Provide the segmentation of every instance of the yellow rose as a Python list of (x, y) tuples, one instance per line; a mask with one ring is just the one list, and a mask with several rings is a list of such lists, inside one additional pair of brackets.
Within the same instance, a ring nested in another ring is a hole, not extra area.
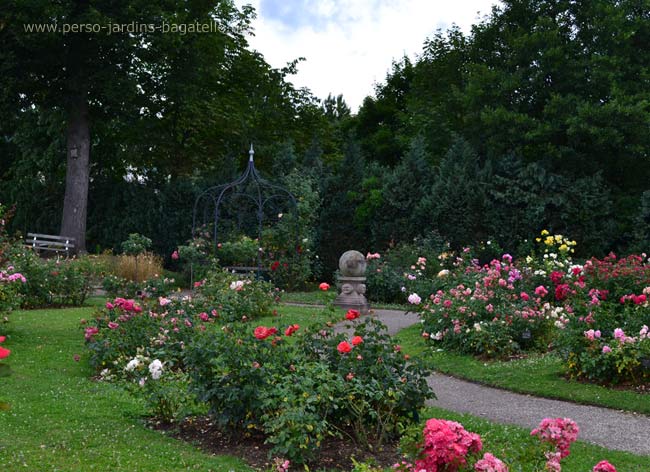
[(548, 235), (550, 233), (545, 229), (541, 231), (541, 235), (544, 236)]

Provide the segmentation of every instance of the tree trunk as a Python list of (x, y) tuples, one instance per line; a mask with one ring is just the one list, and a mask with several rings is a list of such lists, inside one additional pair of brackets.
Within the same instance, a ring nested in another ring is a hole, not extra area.
[(67, 150), (66, 183), (63, 212), (60, 235), (75, 238), (75, 249), (77, 253), (86, 253), (85, 238), (89, 181), (89, 162), (90, 140), (88, 106), (85, 93), (80, 93), (71, 103), (68, 111), (67, 140)]

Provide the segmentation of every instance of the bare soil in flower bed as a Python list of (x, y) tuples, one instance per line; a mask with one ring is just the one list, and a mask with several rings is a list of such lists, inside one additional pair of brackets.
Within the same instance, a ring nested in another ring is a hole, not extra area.
[[(196, 445), (208, 453), (220, 455), (230, 455), (240, 457), (252, 467), (258, 470), (268, 469), (273, 464), (273, 458), (269, 459), (270, 444), (265, 444), (265, 438), (263, 434), (258, 432), (252, 432), (247, 438), (240, 435), (229, 436), (225, 434), (207, 417), (191, 417), (178, 424), (172, 423), (151, 422), (150, 427), (176, 438)], [(324, 440), (317, 459), (308, 464), (311, 470), (326, 469), (335, 469), (349, 472), (353, 467), (351, 456), (358, 462), (371, 461), (381, 467), (389, 467), (399, 461), (400, 456), (398, 451), (397, 442), (390, 442), (381, 446), (372, 452), (358, 445), (349, 438), (339, 438), (333, 437)]]

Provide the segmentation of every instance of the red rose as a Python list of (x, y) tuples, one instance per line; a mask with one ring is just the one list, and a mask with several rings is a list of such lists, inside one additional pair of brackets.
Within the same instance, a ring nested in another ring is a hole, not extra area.
[(320, 290), (325, 291), (329, 290), (330, 286), (328, 283), (324, 282), (322, 282), (321, 284), (320, 282), (319, 288)]
[(360, 336), (354, 336), (351, 341), (353, 346), (356, 346), (362, 343), (363, 343), (363, 338)]
[(254, 336), (258, 339), (262, 340), (277, 333), (278, 332), (277, 328), (274, 327), (268, 328), (264, 326), (258, 326), (254, 331)]
[(258, 339), (262, 340), (267, 338), (267, 337), (271, 335), (268, 328), (264, 326), (258, 326), (254, 331), (254, 336)]
[(359, 311), (353, 309), (349, 309), (345, 316), (346, 319), (351, 321), (359, 317), (360, 315)]
[(7, 349), (0, 346), (0, 359), (3, 359), (9, 356), (11, 352), (11, 351)]
[[(9, 349), (4, 348), (0, 346), (0, 359), (3, 359), (9, 356), (11, 352)], [(4, 342), (6, 338), (4, 337), (6, 336), (0, 336), (0, 343)]]
[(337, 347), (338, 352), (342, 354), (343, 354), (351, 352), (352, 348), (352, 346), (346, 341), (342, 341), (344, 342), (339, 343)]
[(300, 327), (298, 324), (293, 324), (295, 325), (290, 325), (285, 331), (285, 336), (290, 336), (297, 331)]

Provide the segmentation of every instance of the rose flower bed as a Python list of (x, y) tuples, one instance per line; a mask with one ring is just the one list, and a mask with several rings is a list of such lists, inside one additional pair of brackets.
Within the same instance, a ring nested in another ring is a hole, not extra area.
[[(336, 334), (331, 327), (263, 326), (254, 324), (254, 318), (272, 306), (274, 292), (267, 290), (267, 285), (252, 281), (237, 281), (217, 276), (207, 278), (196, 298), (173, 299), (164, 297), (141, 302), (119, 298), (110, 303), (92, 320), (83, 325), (92, 363), (102, 380), (119, 382), (146, 400), (152, 414), (167, 421), (180, 419), (197, 404), (207, 406), (211, 420), (227, 434), (243, 436), (260, 432), (272, 446), (271, 453), (301, 464), (315, 457), (323, 440), (330, 436), (347, 437), (364, 446), (377, 446), (388, 440), (397, 438), (399, 426), (418, 419), (418, 412), (433, 395), (425, 380), (429, 372), (403, 354), (391, 341), (382, 324), (370, 318), (355, 326), (353, 335)], [(342, 319), (355, 320), (360, 314), (352, 309)]]
[[(483, 449), (482, 439), (478, 434), (467, 431), (459, 422), (433, 418), (427, 421), (420, 437), (419, 431), (411, 430), (402, 441), (403, 449), (409, 451), (407, 459), (393, 466), (393, 470), (401, 472), (507, 472), (511, 470), (522, 470), (522, 465), (498, 458), (489, 452), (481, 453)], [(562, 468), (561, 461), (570, 455), (570, 445), (577, 440), (579, 432), (578, 425), (569, 418), (544, 418), (537, 427), (531, 431), (531, 435), (538, 438), (539, 442), (527, 451), (527, 461), (535, 463), (535, 470), (545, 470), (551, 472), (560, 472)], [(602, 460), (591, 468), (591, 472), (616, 472), (616, 468), (606, 460)]]
[(469, 248), (451, 260), (451, 265), (441, 273), (442, 279), (432, 280), (430, 285), (441, 287), (423, 299), (418, 293), (409, 293), (408, 301), (417, 308), (423, 320), (423, 336), (435, 346), (463, 353), (490, 358), (506, 358), (533, 350), (542, 352), (555, 348), (565, 361), (569, 375), (601, 383), (646, 384), (650, 379), (650, 341), (648, 337), (650, 284), (650, 265), (646, 255), (632, 255), (619, 260), (613, 253), (602, 259), (591, 258), (582, 264), (575, 264), (570, 255), (576, 243), (558, 235), (551, 235), (544, 231), (538, 240), (543, 250), (516, 261), (508, 254), (482, 265), (472, 257)]

